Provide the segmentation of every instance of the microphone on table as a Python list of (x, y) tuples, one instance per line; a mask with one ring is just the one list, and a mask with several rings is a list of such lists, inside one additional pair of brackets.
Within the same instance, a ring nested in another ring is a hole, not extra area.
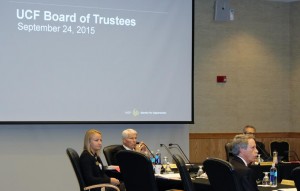
[(191, 164), (190, 160), (188, 158), (183, 151), (179, 145), (177, 144), (170, 143), (169, 146), (177, 145), (175, 146), (178, 146), (173, 148), (177, 148), (179, 150), (186, 160), (187, 162), (188, 160), (188, 164)]
[[(151, 157), (155, 158), (155, 156), (154, 155), (145, 143), (142, 144), (146, 147), (146, 148), (150, 154), (151, 156)], [(140, 142), (136, 142), (136, 144), (140, 144)]]
[[(164, 162), (167, 162), (165, 168), (164, 166), (164, 170), (166, 173), (171, 172), (172, 172), (171, 168), (168, 162), (166, 161)], [(164, 144), (160, 144), (160, 147), (164, 147), (171, 156), (173, 159), (174, 157), (174, 156), (168, 147)]]
[[(198, 165), (196, 168), (194, 164), (192, 164), (185, 154), (181, 148), (178, 144), (174, 144), (170, 143), (169, 146), (171, 148), (175, 148), (179, 151), (181, 156), (183, 155), (186, 161), (187, 161), (189, 162), (185, 164), (189, 164), (187, 166), (189, 165), (189, 167), (187, 167), (188, 170), (191, 174), (191, 172), (195, 172), (195, 174), (198, 170)], [(174, 145), (178, 146), (176, 147), (172, 146)]]
[(268, 157), (269, 158), (263, 160), (267, 161), (272, 159), (272, 158), (271, 154), (266, 153), (264, 149), (263, 149), (257, 144), (256, 143), (256, 147), (260, 149), (259, 150), (263, 153), (259, 153), (262, 154)]
[[(182, 153), (181, 152), (178, 147), (173, 146), (169, 146), (169, 149), (173, 149), (174, 148), (178, 150), (181, 157), (183, 157)], [(184, 157), (183, 159), (186, 164), (191, 164), (189, 160)]]
[(290, 155), (288, 154), (292, 153), (295, 157), (297, 160), (298, 161), (300, 161), (298, 156), (296, 152), (292, 150), (288, 151), (285, 151), (283, 152), (289, 155), (288, 157), (290, 157)]
[(170, 151), (168, 147), (164, 144), (160, 144), (160, 147), (164, 147), (167, 152), (172, 156), (173, 156), (172, 152)]

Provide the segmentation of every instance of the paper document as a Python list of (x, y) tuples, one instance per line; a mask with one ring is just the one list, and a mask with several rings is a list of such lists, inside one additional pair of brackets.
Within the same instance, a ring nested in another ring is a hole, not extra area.
[(278, 189), (278, 191), (297, 191), (297, 189), (295, 188), (280, 188), (282, 189)]
[(171, 174), (155, 174), (155, 176), (162, 177), (162, 178), (171, 179), (180, 180), (181, 178), (179, 173), (173, 173)]
[(115, 170), (119, 172), (120, 172), (120, 170), (119, 166), (111, 165), (109, 166), (108, 167), (107, 165), (106, 170)]
[(282, 179), (281, 184), (284, 185), (295, 186), (295, 182), (292, 180)]

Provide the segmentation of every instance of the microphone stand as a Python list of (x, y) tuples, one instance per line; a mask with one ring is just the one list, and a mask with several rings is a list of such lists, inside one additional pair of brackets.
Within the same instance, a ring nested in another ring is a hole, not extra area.
[[(169, 146), (173, 146), (174, 145), (178, 146), (176, 147), (179, 150), (186, 160), (188, 161), (188, 164), (191, 164), (190, 160), (188, 158), (185, 154), (181, 148), (178, 144), (173, 144), (171, 143), (169, 144)], [(178, 147), (178, 148), (177, 147)]]
[(288, 153), (288, 154), (289, 156), (287, 157), (291, 157), (289, 154), (289, 153), (293, 153), (293, 154), (297, 160), (298, 161), (300, 161), (298, 156), (296, 152), (294, 151), (284, 151), (284, 153)]
[[(193, 173), (198, 171), (198, 167), (194, 167), (196, 166), (190, 162), (188, 158), (184, 155), (186, 157), (184, 157), (186, 161), (187, 159), (188, 163), (185, 163), (190, 165), (190, 167), (187, 167), (187, 168), (190, 173), (193, 172)], [(173, 149), (171, 148), (175, 148), (180, 152), (178, 153), (182, 153), (182, 149), (181, 151), (178, 147), (172, 146), (170, 146), (171, 145), (175, 145), (171, 143), (170, 142), (169, 147), (169, 148)]]
[(263, 149), (257, 144), (256, 143), (256, 147), (260, 149), (261, 152), (262, 150), (262, 154), (263, 154), (269, 158), (263, 160), (268, 160), (272, 159), (272, 158), (271, 154), (266, 153), (264, 150), (265, 149)]
[[(181, 155), (182, 155), (181, 152), (178, 147), (173, 146), (169, 146), (170, 149), (173, 149), (174, 148), (178, 150)], [(191, 162), (187, 159), (184, 157), (184, 161), (185, 160), (188, 162), (185, 164), (191, 164)]]
[[(164, 172), (167, 173), (172, 172), (171, 167), (170, 167), (168, 162), (167, 162), (165, 167), (164, 168)], [(171, 156), (173, 159), (174, 156), (167, 146), (164, 144), (160, 144), (160, 147), (164, 147)]]
[(170, 151), (168, 147), (164, 144), (160, 144), (160, 147), (164, 147), (168, 153), (172, 156), (173, 156), (172, 152)]
[[(142, 144), (146, 147), (146, 148), (150, 154), (151, 156), (151, 157), (155, 158), (155, 156), (154, 155), (145, 143)], [(136, 142), (136, 144), (140, 144), (140, 142)]]

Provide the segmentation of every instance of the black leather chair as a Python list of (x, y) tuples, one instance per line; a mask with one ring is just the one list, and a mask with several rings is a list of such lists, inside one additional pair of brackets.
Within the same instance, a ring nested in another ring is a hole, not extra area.
[(278, 155), (278, 160), (288, 162), (289, 160), (289, 155), (290, 147), (288, 142), (286, 141), (272, 141), (270, 144), (270, 150), (273, 157), (273, 152), (276, 151), (277, 151)]
[(119, 151), (116, 155), (117, 159), (119, 163), (120, 170), (123, 178), (126, 189), (126, 191), (158, 191), (158, 189), (155, 178), (153, 168), (153, 166), (149, 158), (148, 159), (145, 155), (135, 151), (125, 150), (121, 151)]
[(120, 145), (110, 145), (103, 148), (103, 153), (107, 162), (108, 165), (118, 165), (116, 161), (115, 162), (116, 152), (117, 152), (116, 148), (122, 146)]
[(226, 159), (228, 161), (230, 161), (230, 160), (233, 156), (232, 151), (231, 153), (232, 147), (232, 146), (230, 142), (229, 142), (225, 144)]
[(208, 177), (210, 183), (213, 188), (213, 190), (220, 191), (242, 191), (242, 189), (239, 181), (238, 181), (236, 173), (233, 166), (228, 162), (224, 160), (216, 158), (208, 158), (203, 162), (204, 170), (206, 173)]
[(66, 151), (67, 154), (70, 160), (77, 178), (79, 184), (80, 190), (81, 191), (85, 191), (96, 188), (101, 188), (101, 191), (106, 188), (112, 188), (116, 190), (116, 191), (120, 191), (119, 188), (111, 184), (99, 184), (95, 185), (87, 186), (86, 185), (83, 178), (80, 167), (79, 158), (78, 154), (75, 150), (71, 148), (67, 148)]
[(174, 160), (179, 171), (182, 183), (183, 183), (184, 191), (194, 191), (195, 189), (193, 184), (191, 180), (191, 178), (184, 161), (180, 155), (176, 154), (173, 155), (173, 160)]
[(294, 179), (295, 185), (298, 191), (299, 190), (300, 191), (300, 166), (295, 168), (291, 171), (293, 172), (291, 174), (293, 181)]

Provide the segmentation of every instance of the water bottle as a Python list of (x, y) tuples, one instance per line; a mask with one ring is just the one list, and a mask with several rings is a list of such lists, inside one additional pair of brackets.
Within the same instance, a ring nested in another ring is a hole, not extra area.
[(278, 155), (277, 151), (274, 151), (273, 154), (273, 163), (278, 164)]
[(273, 187), (277, 187), (277, 167), (276, 169), (275, 164), (273, 161), (272, 166), (270, 169), (270, 186)]
[(161, 164), (161, 154), (159, 149), (158, 149), (155, 155), (155, 164)]
[(150, 159), (153, 165), (155, 164), (155, 156), (153, 151), (151, 151)]

